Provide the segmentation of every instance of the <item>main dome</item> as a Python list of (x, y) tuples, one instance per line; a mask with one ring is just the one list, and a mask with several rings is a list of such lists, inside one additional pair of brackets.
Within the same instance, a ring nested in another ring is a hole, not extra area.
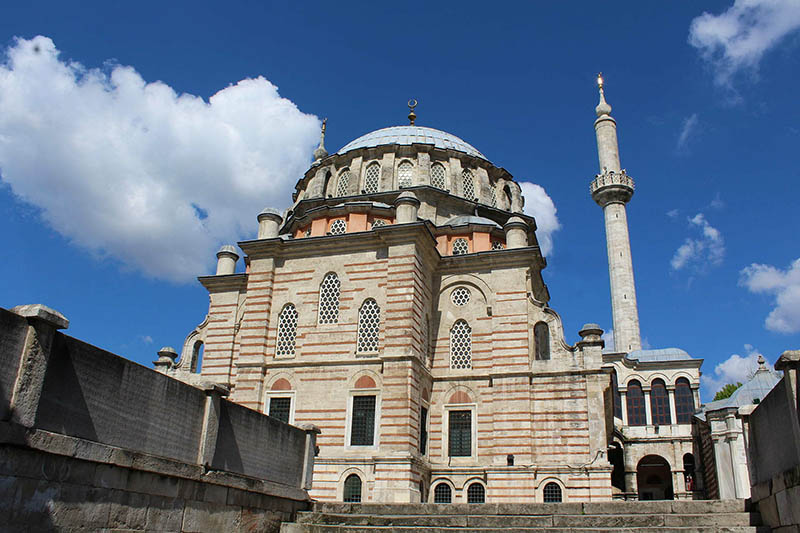
[(438, 148), (456, 150), (488, 161), (488, 159), (475, 148), (458, 137), (452, 134), (432, 128), (410, 125), (384, 128), (370, 132), (352, 141), (339, 150), (337, 154), (342, 154), (358, 148), (367, 148), (390, 144), (409, 145), (417, 143), (422, 144), (431, 144)]

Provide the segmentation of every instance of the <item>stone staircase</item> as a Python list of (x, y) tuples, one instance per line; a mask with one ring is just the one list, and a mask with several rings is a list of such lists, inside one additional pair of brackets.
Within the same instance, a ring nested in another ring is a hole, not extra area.
[(750, 510), (745, 500), (727, 500), (723, 501), (674, 501), (578, 503), (543, 504), (367, 504), (315, 503), (312, 511), (298, 513), (296, 522), (282, 524), (280, 533), (344, 533), (388, 531), (400, 533), (441, 533), (457, 531), (481, 533), (506, 533), (511, 531), (525, 533), (571, 532), (575, 533), (604, 532), (627, 533), (769, 533), (771, 528), (761, 525), (760, 514)]

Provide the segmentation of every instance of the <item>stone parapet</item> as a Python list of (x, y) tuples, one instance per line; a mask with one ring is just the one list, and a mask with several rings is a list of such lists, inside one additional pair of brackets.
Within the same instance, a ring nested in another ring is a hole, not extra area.
[(627, 175), (624, 169), (619, 172), (609, 171), (605, 171), (597, 175), (594, 180), (590, 183), (590, 190), (592, 197), (601, 207), (605, 207), (609, 203), (617, 202), (626, 203), (630, 200), (634, 192), (635, 187), (633, 178)]

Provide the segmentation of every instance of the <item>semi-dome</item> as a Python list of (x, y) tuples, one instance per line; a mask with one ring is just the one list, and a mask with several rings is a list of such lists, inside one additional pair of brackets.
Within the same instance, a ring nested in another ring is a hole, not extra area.
[(400, 145), (423, 144), (431, 144), (438, 148), (445, 149), (451, 149), (465, 153), (469, 155), (487, 160), (478, 150), (455, 135), (435, 129), (413, 125), (389, 127), (373, 131), (352, 141), (339, 150), (337, 154), (342, 154), (358, 148), (369, 148), (384, 145), (396, 144)]

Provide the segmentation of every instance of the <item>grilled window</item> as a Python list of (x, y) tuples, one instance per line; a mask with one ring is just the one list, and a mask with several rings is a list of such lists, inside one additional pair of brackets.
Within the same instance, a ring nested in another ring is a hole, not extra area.
[(319, 324), (329, 324), (338, 323), (340, 290), (341, 286), (339, 278), (335, 273), (330, 273), (325, 276), (320, 287), (319, 304)]
[(458, 411), (449, 411), (449, 430), (448, 434), (449, 442), (449, 457), (469, 457), (472, 453), (472, 445), (471, 438), (472, 434), (471, 427), (471, 410), (460, 410)]
[(428, 411), (426, 407), (422, 407), (420, 413), (420, 432), (419, 449), (421, 454), (424, 455), (426, 454), (428, 437), (427, 424)]
[(491, 249), (494, 250), (501, 250), (505, 249), (505, 244), (501, 241), (493, 241), (492, 244)]
[(492, 187), (491, 193), (491, 197), (490, 202), (491, 206), (496, 208), (497, 206), (497, 197), (496, 190)]
[(558, 503), (562, 502), (562, 494), (561, 487), (557, 483), (553, 482), (548, 482), (545, 486), (543, 490), (543, 498), (544, 502), (549, 503)]
[(458, 320), (451, 329), (450, 334), (450, 369), (468, 369), (472, 368), (471, 361), (472, 350), (471, 333), (471, 328), (467, 322), (463, 320)]
[(643, 392), (640, 383), (635, 380), (628, 383), (626, 400), (627, 405), (628, 425), (635, 426), (643, 426), (647, 424)]
[(351, 474), (346, 479), (344, 484), (343, 501), (347, 503), (360, 503), (362, 500), (362, 483), (360, 477), (355, 474)]
[(469, 200), (475, 199), (473, 173), (468, 169), (464, 169), (462, 173), (462, 183), (463, 197)]
[(340, 235), (346, 233), (347, 227), (346, 221), (342, 219), (336, 219), (331, 225), (329, 231), (331, 235)]
[(278, 419), (285, 423), (289, 423), (291, 403), (291, 397), (271, 397), (269, 404), (269, 416)]
[(466, 305), (469, 301), (471, 296), (469, 289), (462, 287), (458, 287), (452, 291), (451, 296), (451, 301), (457, 306), (462, 306)]
[(387, 224), (386, 220), (382, 219), (377, 219), (373, 221), (372, 225), (372, 229), (373, 229), (386, 226)]
[(464, 238), (458, 238), (453, 241), (452, 255), (464, 255), (469, 253), (468, 241)]
[(380, 309), (376, 301), (370, 298), (364, 301), (359, 311), (357, 339), (357, 352), (361, 353), (366, 352), (374, 352), (378, 350), (378, 341), (380, 325)]
[(371, 446), (374, 442), (375, 414), (376, 396), (353, 396), (353, 402), (351, 432), (351, 445), (356, 446)]
[(667, 425), (671, 424), (669, 397), (664, 382), (659, 379), (655, 379), (652, 384), (650, 397), (652, 421), (653, 425)]
[(402, 161), (398, 167), (398, 184), (399, 188), (412, 187), (412, 175), (413, 165), (408, 161)]
[(298, 314), (296, 307), (290, 303), (284, 307), (279, 316), (276, 347), (276, 357), (292, 357), (295, 355)]
[(467, 502), (471, 504), (481, 503), (485, 503), (485, 489), (482, 484), (476, 482), (469, 485), (467, 491)]
[(622, 419), (622, 412), (621, 395), (618, 386), (617, 375), (615, 370), (612, 374), (612, 392), (613, 398), (614, 416), (617, 418)]
[(535, 323), (534, 330), (535, 352), (535, 360), (550, 360), (550, 343), (549, 328), (546, 322), (540, 322)]
[(443, 165), (436, 163), (431, 168), (431, 185), (439, 189), (446, 190), (446, 174), (445, 169)]
[(345, 169), (340, 173), (337, 186), (336, 192), (336, 196), (340, 197), (348, 194), (350, 175), (349, 169)]
[(451, 503), (452, 499), (452, 493), (451, 489), (449, 485), (445, 483), (440, 483), (435, 486), (434, 491), (434, 503), (441, 504), (447, 504)]
[(691, 418), (694, 412), (694, 400), (692, 391), (689, 382), (686, 378), (679, 378), (676, 382), (675, 394), (676, 412), (677, 424), (686, 424), (691, 423)]
[(379, 189), (380, 167), (379, 163), (372, 163), (367, 167), (365, 177), (365, 192), (369, 194), (376, 193)]

